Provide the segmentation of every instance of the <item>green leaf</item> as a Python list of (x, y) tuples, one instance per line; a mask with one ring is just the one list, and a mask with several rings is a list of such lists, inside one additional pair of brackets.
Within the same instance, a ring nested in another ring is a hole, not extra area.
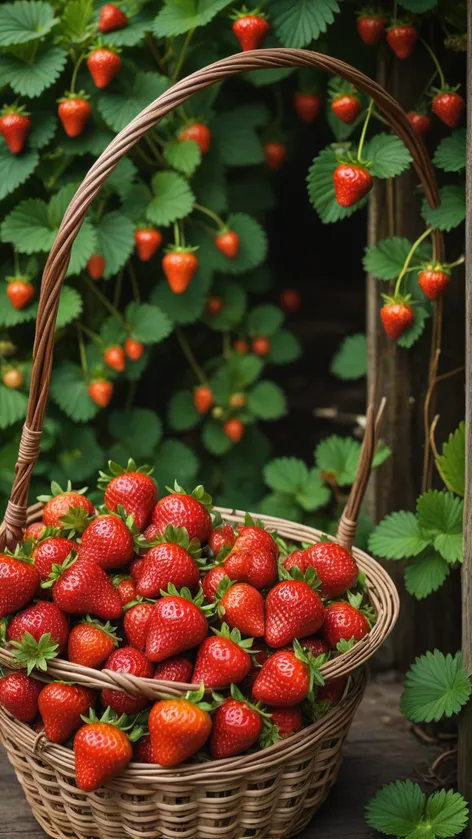
[(57, 129), (57, 121), (54, 115), (35, 112), (33, 115), (33, 126), (28, 139), (29, 148), (40, 149), (46, 146), (53, 138)]
[(405, 584), (407, 592), (418, 599), (423, 599), (440, 588), (450, 572), (450, 567), (444, 559), (436, 552), (430, 548), (428, 548), (418, 556), (407, 560), (405, 571)]
[(155, 447), (159, 443), (162, 436), (162, 423), (159, 418), (153, 411), (142, 408), (134, 408), (128, 411), (113, 411), (109, 418), (109, 429), (111, 436), (122, 444), (128, 453), (128, 457), (138, 459), (150, 456)]
[(145, 216), (145, 209), (152, 199), (152, 194), (149, 188), (143, 183), (132, 184), (127, 192), (122, 205), (122, 210), (126, 216), (135, 222), (139, 222), (143, 220)]
[(54, 402), (75, 422), (89, 422), (97, 413), (100, 407), (89, 397), (87, 382), (84, 380), (80, 366), (67, 362), (57, 367), (53, 372), (51, 387), (51, 396)]
[(346, 337), (332, 360), (330, 368), (331, 372), (340, 379), (347, 380), (353, 380), (361, 378), (365, 376), (367, 372), (367, 343), (365, 334), (357, 334)]
[(254, 103), (234, 108), (232, 111), (219, 113), (217, 121), (212, 126), (212, 135), (214, 144), (218, 151), (222, 163), (228, 166), (238, 166), (255, 165), (264, 162), (264, 154), (263, 145), (256, 129), (265, 125), (269, 117), (269, 113), (263, 105)]
[(0, 55), (0, 85), (10, 85), (13, 91), (19, 95), (31, 98), (39, 96), (56, 81), (63, 69), (67, 60), (67, 54), (56, 46), (45, 52), (37, 52), (33, 63), (26, 62), (21, 58), (11, 54)]
[(322, 483), (316, 470), (308, 470), (303, 461), (296, 458), (280, 458), (267, 464), (264, 470), (264, 477), (266, 484), (278, 494), (281, 493), (290, 497), (293, 505), (293, 500), (305, 510), (313, 511), (321, 507), (329, 500), (330, 492)]
[(99, 112), (108, 126), (116, 132), (120, 131), (153, 101), (161, 95), (168, 88), (168, 79), (153, 72), (145, 73), (139, 72), (128, 77), (126, 82), (120, 78), (121, 86), (120, 92), (115, 93), (104, 91), (99, 95), (97, 105)]
[(27, 395), (17, 390), (12, 389), (0, 384), (0, 429), (2, 430), (25, 418), (27, 405)]
[(43, 38), (58, 22), (54, 15), (53, 7), (47, 3), (39, 0), (17, 0), (17, 2), (5, 4), (0, 8), (0, 46), (7, 46), (25, 43)]
[(405, 330), (397, 341), (398, 345), (404, 348), (410, 348), (421, 336), (425, 328), (426, 322), (430, 315), (429, 311), (423, 307), (415, 304), (414, 309), (414, 322)]
[(230, 450), (233, 445), (232, 441), (224, 434), (222, 423), (212, 419), (207, 419), (203, 426), (202, 433), (202, 443), (209, 452), (215, 455), (220, 456)]
[(249, 314), (247, 320), (247, 326), (248, 332), (251, 337), (258, 337), (260, 336), (269, 337), (275, 334), (282, 324), (284, 317), (283, 312), (277, 307), (271, 304), (263, 304), (252, 309)]
[(94, 429), (87, 427), (79, 427), (75, 426), (68, 434), (64, 434), (61, 443), (66, 448), (60, 448), (57, 457), (59, 463), (70, 480), (74, 483), (86, 480), (103, 466), (105, 458), (105, 453), (98, 443)]
[(466, 128), (460, 128), (452, 131), (450, 135), (442, 140), (439, 144), (433, 158), (433, 162), (436, 167), (448, 172), (456, 172), (460, 171), (466, 167)]
[(0, 201), (14, 191), (19, 185), (24, 183), (30, 176), (36, 168), (39, 162), (39, 156), (36, 150), (27, 150), (20, 155), (13, 155), (3, 141), (0, 144)]
[(348, 217), (367, 203), (367, 197), (353, 206), (346, 208), (339, 205), (336, 201), (333, 182), (333, 174), (339, 163), (334, 150), (330, 148), (326, 148), (315, 158), (309, 170), (307, 179), (309, 199), (324, 223), (332, 223)]
[(287, 330), (283, 329), (279, 329), (276, 333), (271, 336), (270, 343), (270, 351), (267, 357), (268, 363), (281, 364), (285, 364), (290, 363), (298, 359), (302, 353), (302, 348), (299, 341), (295, 335)]
[(357, 470), (361, 448), (361, 444), (349, 437), (343, 437), (336, 435), (332, 435), (319, 443), (315, 451), (315, 459), (317, 467), (320, 471), (333, 476), (339, 486), (346, 486), (353, 483)]
[(221, 162), (211, 151), (206, 155), (192, 179), (192, 186), (198, 203), (219, 214), (227, 212), (228, 204), (226, 185), (226, 171)]
[(191, 176), (200, 163), (202, 155), (200, 147), (196, 141), (190, 139), (182, 141), (174, 140), (166, 144), (164, 148), (164, 155), (165, 159), (170, 166), (186, 175)]
[[(83, 134), (75, 138), (70, 138), (62, 134), (61, 141), (61, 147), (64, 153), (68, 156), (82, 156), (86, 154), (92, 154), (95, 158), (103, 152), (115, 135), (108, 129), (98, 129), (87, 126)], [(113, 177), (113, 172), (108, 180)]]
[(183, 34), (192, 29), (206, 25), (224, 8), (230, 4), (231, 0), (167, 0), (155, 19), (153, 28), (156, 35), (161, 38), (171, 37)]
[(136, 340), (145, 344), (158, 343), (165, 339), (172, 332), (172, 325), (167, 316), (159, 307), (148, 303), (140, 304), (133, 302), (127, 305), (125, 313), (125, 318), (130, 330), (130, 335)]
[[(278, 83), (292, 74), (295, 70), (295, 68), (287, 67), (279, 67), (281, 68), (255, 70), (244, 74), (244, 78), (249, 82), (258, 88)], [(274, 46), (276, 46), (276, 39), (274, 39)], [(268, 38), (265, 43), (265, 46), (267, 44)]]
[(104, 278), (107, 279), (115, 275), (126, 262), (134, 249), (134, 225), (126, 216), (119, 212), (113, 211), (103, 216), (100, 222), (96, 227), (97, 243), (97, 251), (102, 254), (105, 259), (105, 265)]
[(131, 47), (136, 46), (144, 40), (146, 33), (152, 31), (152, 18), (148, 17), (141, 19), (137, 19), (133, 17), (129, 24), (123, 29), (107, 33), (103, 36), (104, 43), (119, 47)]
[(152, 185), (154, 197), (146, 209), (146, 217), (155, 224), (161, 226), (166, 226), (179, 219), (188, 215), (192, 210), (195, 198), (186, 179), (175, 172), (159, 172), (152, 178)]
[(78, 44), (87, 38), (88, 33), (93, 14), (93, 4), (92, 0), (68, 0), (64, 7), (60, 23), (60, 31), (66, 41)]
[(407, 837), (415, 830), (422, 820), (426, 802), (426, 797), (418, 785), (409, 780), (404, 781), (397, 781), (381, 788), (369, 803), (366, 809), (366, 819), (369, 826), (385, 834), (400, 837)]
[(194, 427), (200, 420), (201, 416), (195, 407), (191, 391), (178, 391), (173, 394), (168, 405), (168, 413), (167, 417), (169, 425), (174, 431), (186, 431)]
[(62, 328), (80, 316), (83, 308), (83, 301), (78, 291), (70, 286), (64, 286), (61, 291), (56, 324), (56, 329)]
[(405, 9), (411, 12), (416, 13), (422, 13), (430, 10), (434, 8), (437, 4), (438, 0), (400, 0), (400, 5)]
[(161, 281), (154, 288), (151, 294), (151, 302), (159, 306), (173, 323), (184, 325), (195, 322), (203, 313), (209, 288), (209, 281), (202, 275), (201, 270), (196, 273), (185, 293), (177, 295), (171, 291), (167, 281)]
[[(412, 245), (408, 239), (400, 237), (392, 237), (380, 241), (376, 244), (366, 248), (363, 263), (365, 271), (382, 280), (392, 280), (397, 278), (405, 262)], [(416, 252), (414, 259), (419, 264), (426, 259), (431, 258), (431, 251), (430, 247), (423, 244)]]
[(18, 310), (12, 306), (6, 294), (7, 286), (6, 282), (1, 281), (0, 284), (0, 326), (5, 327), (12, 327), (24, 323), (35, 320), (37, 313), (37, 302), (33, 302), (23, 309)]
[(263, 380), (257, 383), (248, 395), (247, 406), (248, 410), (258, 418), (264, 420), (273, 420), (278, 419), (285, 415), (287, 410), (285, 396), (279, 386), (272, 382)]
[(137, 168), (129, 158), (126, 157), (121, 159), (111, 174), (107, 179), (105, 189), (113, 192), (117, 192), (123, 202), (126, 199), (135, 185), (133, 182), (137, 175)]
[(217, 331), (228, 331), (235, 327), (243, 318), (246, 307), (246, 293), (237, 283), (229, 281), (223, 281), (215, 286), (215, 292), (223, 301), (223, 310), (217, 315), (208, 317), (207, 322), (210, 327)]
[(127, 336), (122, 322), (115, 316), (111, 315), (103, 321), (100, 331), (100, 336), (105, 346), (116, 344), (122, 344), (125, 340)]
[(187, 485), (194, 484), (197, 475), (199, 463), (193, 451), (183, 443), (177, 440), (169, 439), (164, 441), (160, 447), (154, 463), (155, 471), (154, 476), (159, 486), (162, 488), (166, 486), (172, 486), (175, 479), (181, 485)]
[(410, 153), (405, 145), (396, 135), (382, 133), (374, 136), (370, 141), (364, 153), (366, 159), (372, 162), (369, 170), (373, 177), (383, 179), (395, 177), (407, 169), (412, 161)]
[(413, 513), (405, 511), (397, 511), (384, 518), (369, 537), (369, 550), (377, 556), (390, 559), (403, 559), (418, 556), (430, 543), (428, 537), (422, 532), (418, 519)]
[(460, 833), (466, 827), (468, 818), (468, 809), (467, 804), (463, 797), (458, 793), (451, 790), (447, 790), (442, 789), (432, 794), (427, 801), (426, 810), (426, 819), (430, 823), (435, 836), (441, 839), (447, 839)]
[(440, 188), (440, 206), (433, 208), (429, 205), (425, 198), (422, 205), (422, 215), (428, 225), (441, 230), (447, 232), (461, 224), (465, 218), (466, 210), (465, 187), (457, 185), (451, 185)]
[(255, 268), (265, 260), (268, 246), (266, 233), (262, 226), (250, 216), (244, 213), (236, 213), (229, 216), (226, 222), (227, 227), (238, 235), (240, 240), (239, 249), (237, 255), (234, 259), (229, 259), (222, 254), (213, 243), (214, 253), (213, 260), (214, 270), (223, 273), (240, 274)]
[(463, 497), (465, 493), (465, 423), (461, 422), (457, 430), (450, 434), (447, 442), (443, 444), (442, 454), (436, 458), (436, 466), (447, 488), (456, 494)]
[(274, 0), (271, 4), (271, 21), (278, 37), (285, 47), (299, 48), (307, 46), (313, 40), (317, 40), (321, 34), (325, 33), (328, 26), (334, 22), (334, 17), (340, 10), (336, 0), (299, 0), (295, 3), (290, 0)]
[(302, 513), (293, 496), (278, 492), (273, 492), (264, 497), (259, 503), (258, 508), (262, 514), (288, 519), (296, 522), (302, 520)]
[(445, 491), (430, 490), (417, 499), (417, 513), (420, 526), (427, 535), (433, 542), (435, 548), (447, 562), (454, 563), (463, 561), (463, 511), (464, 505), (462, 500)]
[(412, 722), (424, 722), (439, 721), (443, 716), (450, 717), (459, 712), (462, 706), (466, 704), (471, 694), (472, 690), (470, 679), (463, 666), (462, 654), (457, 652), (454, 658), (449, 654), (446, 656), (436, 649), (432, 652), (428, 651), (424, 656), (418, 657), (406, 675), (403, 692), (400, 704), (401, 710), (405, 717)]

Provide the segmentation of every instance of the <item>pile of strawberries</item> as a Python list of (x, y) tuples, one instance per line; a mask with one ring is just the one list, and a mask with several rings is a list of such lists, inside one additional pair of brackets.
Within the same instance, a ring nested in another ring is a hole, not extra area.
[[(343, 696), (346, 678), (325, 683), (319, 669), (328, 659), (346, 650), (368, 633), (374, 616), (365, 602), (365, 584), (352, 555), (338, 544), (326, 541), (295, 550), (250, 517), (235, 529), (222, 521), (201, 485), (188, 495), (177, 485), (158, 501), (156, 485), (146, 467), (139, 468), (130, 460), (126, 469), (109, 462), (109, 474), (100, 473), (99, 488), (104, 490), (104, 505), (97, 510), (83, 492), (52, 485), (52, 496), (44, 497), (43, 519), (28, 527), (14, 555), (6, 550), (0, 555), (0, 608), (3, 642), (23, 669), (0, 678), (0, 704), (19, 720), (30, 725), (54, 743), (73, 744), (77, 787), (92, 791), (125, 769), (131, 760), (170, 767), (194, 757), (221, 759), (278, 742), (319, 718)], [(146, 678), (197, 685), (200, 689), (153, 703), (136, 691), (132, 696), (112, 687), (97, 692), (73, 683), (57, 681), (46, 684), (34, 677), (56, 656), (78, 665)]]

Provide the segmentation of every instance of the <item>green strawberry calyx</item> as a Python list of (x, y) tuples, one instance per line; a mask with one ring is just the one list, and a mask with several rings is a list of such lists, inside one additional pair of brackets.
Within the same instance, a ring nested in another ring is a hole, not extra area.
[(168, 543), (176, 544), (186, 550), (199, 565), (199, 560), (206, 563), (206, 560), (202, 560), (201, 553), (201, 545), (197, 537), (190, 539), (186, 527), (176, 527), (172, 525), (168, 525), (163, 534), (157, 534), (149, 543), (151, 547), (161, 544)]
[(402, 295), (398, 294), (392, 295), (381, 294), (383, 299), (387, 305), (406, 305), (411, 307), (415, 305), (415, 301), (412, 300), (411, 294)]
[(88, 489), (88, 487), (83, 487), (77, 490), (73, 489), (70, 481), (68, 481), (65, 490), (55, 481), (51, 481), (51, 495), (41, 495), (37, 497), (37, 500), (45, 503), (53, 498), (64, 494), (73, 492), (77, 494), (83, 495)]
[(73, 101), (79, 99), (88, 100), (91, 96), (84, 91), (85, 90), (81, 90), (77, 92), (71, 91), (66, 91), (61, 97), (56, 100), (58, 104), (68, 101)]
[(29, 565), (33, 565), (34, 561), (32, 557), (33, 542), (28, 540), (24, 542), (17, 544), (13, 553), (6, 547), (2, 552), (3, 555), (13, 558), (18, 561), (23, 562)]
[(77, 555), (75, 551), (71, 551), (62, 564), (53, 564), (48, 578), (41, 583), (41, 588), (47, 589), (52, 587), (62, 575), (74, 565), (77, 560)]
[(172, 494), (189, 495), (196, 500), (209, 511), (210, 513), (213, 507), (211, 496), (205, 491), (203, 485), (198, 485), (190, 494), (178, 484), (177, 480), (175, 480), (173, 488), (166, 486), (166, 489)]
[(143, 736), (144, 732), (142, 725), (142, 714), (131, 716), (124, 714), (119, 716), (108, 705), (101, 717), (98, 717), (94, 709), (90, 707), (88, 715), (80, 715), (83, 722), (88, 725), (97, 723), (110, 725), (117, 728), (126, 733), (130, 741), (135, 742)]
[(38, 641), (28, 632), (25, 632), (21, 641), (11, 641), (10, 643), (13, 648), (15, 661), (20, 664), (26, 666), (27, 673), (28, 677), (34, 669), (47, 671), (48, 661), (58, 656), (58, 644), (51, 641), (51, 633), (42, 634)]
[(76, 507), (70, 506), (67, 513), (60, 518), (61, 524), (60, 533), (67, 538), (71, 539), (82, 534), (92, 520), (92, 517), (87, 513), (85, 509), (79, 506)]
[(293, 566), (288, 571), (283, 565), (279, 565), (279, 579), (285, 581), (292, 581), (290, 580), (306, 583), (311, 589), (316, 590), (320, 588), (321, 582), (314, 568), (309, 566), (304, 573), (297, 565)]
[(111, 460), (108, 461), (108, 466), (109, 472), (99, 471), (99, 479), (97, 485), (99, 489), (104, 490), (113, 479), (121, 475), (132, 473), (138, 473), (150, 476), (154, 471), (153, 467), (147, 465), (137, 466), (133, 458), (129, 458), (126, 468)]
[(217, 609), (217, 614), (221, 619), (225, 613), (225, 609), (221, 602), (226, 593), (235, 585), (236, 581), (230, 579), (227, 575), (220, 580), (216, 593), (214, 601), (216, 605)]
[(118, 646), (121, 638), (117, 633), (118, 627), (113, 625), (108, 621), (104, 624), (90, 615), (86, 615), (84, 620), (81, 621), (81, 624), (85, 624), (97, 627), (99, 629), (109, 637), (113, 640), (115, 646)]
[(214, 615), (215, 605), (214, 603), (208, 604), (204, 604), (204, 595), (201, 583), (197, 593), (194, 597), (188, 587), (184, 587), (179, 590), (173, 583), (169, 583), (166, 590), (161, 589), (160, 593), (162, 597), (171, 596), (177, 596), (189, 601), (199, 608), (208, 616)]
[(236, 21), (242, 18), (251, 17), (257, 17), (266, 20), (266, 14), (258, 7), (249, 10), (244, 4), (240, 10), (235, 10), (230, 14), (229, 18)]
[(312, 691), (314, 685), (324, 685), (324, 679), (319, 669), (327, 662), (327, 656), (324, 654), (314, 657), (309, 651), (304, 650), (300, 642), (296, 638), (293, 642), (293, 649), (295, 657), (302, 662), (308, 667), (310, 680), (309, 691)]
[(254, 642), (254, 638), (242, 638), (240, 630), (236, 628), (230, 629), (226, 623), (222, 623), (221, 628), (211, 627), (212, 632), (219, 637), (230, 640), (243, 650), (249, 652), (253, 655), (258, 653), (259, 651), (252, 648)]

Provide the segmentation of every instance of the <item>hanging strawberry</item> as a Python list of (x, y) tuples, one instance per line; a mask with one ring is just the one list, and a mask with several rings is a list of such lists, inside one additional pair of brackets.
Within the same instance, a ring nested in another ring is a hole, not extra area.
[(97, 88), (102, 89), (106, 88), (117, 75), (121, 67), (121, 59), (115, 48), (99, 46), (93, 49), (87, 60), (87, 65), (93, 80)]
[(418, 274), (418, 284), (426, 296), (430, 300), (436, 300), (441, 296), (447, 288), (450, 282), (450, 274), (445, 267), (439, 263), (435, 264), (428, 263), (424, 267)]
[(137, 361), (141, 358), (144, 353), (145, 349), (144, 345), (140, 342), (130, 337), (125, 340), (124, 346), (124, 350), (126, 355), (129, 359), (133, 361)]
[(212, 317), (216, 317), (222, 310), (224, 305), (223, 300), (221, 297), (212, 296), (207, 299), (206, 306), (206, 312), (208, 316)]
[(264, 147), (264, 152), (266, 164), (269, 169), (276, 171), (280, 169), (287, 155), (287, 148), (283, 143), (271, 141), (265, 144)]
[(194, 389), (193, 396), (193, 401), (196, 409), (199, 413), (204, 414), (208, 412), (214, 403), (213, 393), (209, 387), (205, 385), (202, 385)]
[(425, 113), (413, 111), (409, 111), (407, 115), (410, 122), (418, 135), (425, 137), (429, 131), (431, 127), (431, 119), (429, 115)]
[(255, 9), (250, 12), (244, 6), (240, 11), (235, 13), (232, 29), (243, 51), (255, 50), (261, 47), (264, 40), (270, 29), (270, 25), (263, 14), (259, 9)]
[(402, 297), (398, 295), (394, 297), (384, 296), (385, 303), (380, 312), (381, 319), (386, 335), (396, 341), (414, 322), (414, 312), (412, 307), (409, 302), (409, 296)]
[(138, 258), (143, 262), (151, 261), (152, 256), (156, 253), (162, 242), (162, 235), (159, 230), (149, 227), (140, 227), (134, 232), (134, 237)]
[(7, 296), (11, 304), (15, 309), (20, 310), (24, 309), (31, 301), (35, 295), (35, 288), (31, 285), (29, 276), (24, 275), (19, 275), (7, 278)]
[(229, 259), (235, 259), (238, 253), (240, 245), (240, 239), (237, 233), (226, 228), (223, 228), (215, 238), (215, 243), (220, 252)]
[(118, 372), (124, 372), (126, 361), (124, 351), (122, 347), (118, 345), (112, 345), (105, 350), (104, 357), (105, 364), (112, 369), (116, 370)]
[(341, 206), (348, 207), (355, 205), (371, 191), (373, 184), (373, 179), (366, 166), (355, 163), (348, 162), (346, 163), (340, 163), (333, 174), (333, 181), (336, 199), (337, 203)]
[(433, 98), (431, 107), (433, 113), (441, 119), (441, 121), (451, 128), (455, 128), (459, 123), (466, 106), (463, 97), (457, 91), (458, 88), (450, 88), (444, 85), (436, 94)]
[(58, 115), (61, 122), (67, 135), (73, 138), (79, 136), (83, 131), (92, 111), (91, 107), (85, 94), (81, 92), (77, 94), (70, 92), (64, 95), (59, 101), (58, 110)]
[(372, 46), (378, 43), (383, 37), (385, 33), (385, 18), (381, 11), (373, 11), (369, 9), (363, 9), (358, 13), (357, 24), (357, 31), (363, 42), (367, 45)]
[(109, 404), (113, 394), (113, 387), (112, 383), (103, 379), (96, 379), (91, 382), (88, 388), (88, 392), (90, 397), (99, 407), (104, 408)]
[(128, 25), (128, 18), (114, 3), (107, 3), (100, 9), (99, 23), (98, 27), (100, 32), (105, 33), (122, 29)]
[(319, 95), (307, 92), (298, 92), (294, 94), (293, 100), (293, 104), (295, 111), (301, 120), (308, 124), (314, 123), (320, 114), (322, 105), (322, 99)]
[(336, 94), (332, 100), (331, 107), (332, 112), (343, 122), (346, 124), (351, 124), (356, 120), (362, 109), (362, 105), (359, 97), (355, 89), (351, 85), (350, 90), (346, 88), (346, 91)]
[(95, 280), (99, 280), (103, 276), (105, 268), (105, 260), (103, 256), (99, 254), (93, 254), (89, 259), (86, 266), (88, 272), (90, 277)]
[(10, 150), (14, 154), (18, 154), (22, 151), (31, 128), (31, 121), (27, 112), (26, 113), (23, 106), (19, 107), (15, 105), (14, 106), (4, 107), (0, 119), (0, 133), (4, 138)]
[(24, 380), (22, 375), (18, 369), (14, 368), (10, 368), (3, 373), (2, 377), (2, 381), (5, 386), (11, 389), (15, 390), (19, 389), (23, 386)]
[(206, 154), (209, 152), (211, 145), (211, 133), (208, 127), (203, 122), (194, 122), (184, 127), (179, 133), (178, 137), (179, 141), (192, 140), (198, 144), (201, 150), (202, 154)]
[(176, 294), (180, 294), (184, 293), (195, 274), (198, 267), (198, 259), (195, 253), (195, 248), (176, 246), (171, 246), (162, 261), (162, 268), (172, 291)]
[(232, 442), (236, 444), (241, 440), (244, 434), (245, 428), (243, 422), (239, 419), (234, 417), (229, 419), (225, 422), (223, 426), (223, 430), (225, 434)]
[(418, 30), (411, 23), (405, 22), (397, 22), (389, 28), (387, 35), (387, 42), (395, 54), (399, 59), (407, 59), (412, 53), (418, 37)]

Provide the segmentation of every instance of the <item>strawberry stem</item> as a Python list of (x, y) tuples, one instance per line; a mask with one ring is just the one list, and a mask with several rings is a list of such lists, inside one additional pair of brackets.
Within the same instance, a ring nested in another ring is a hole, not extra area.
[(88, 382), (89, 378), (89, 373), (86, 355), (85, 347), (81, 325), (78, 322), (76, 325), (78, 342), (79, 348), (80, 361), (83, 375), (85, 381)]
[(210, 218), (217, 224), (220, 229), (224, 230), (226, 226), (221, 218), (214, 212), (202, 205), (195, 203), (194, 208), (205, 214)]
[(365, 141), (367, 129), (373, 111), (374, 105), (374, 101), (375, 100), (371, 99), (368, 107), (360, 139), (357, 154), (359, 163), (362, 163), (362, 154), (363, 148)]
[(180, 241), (180, 227), (177, 221), (175, 221), (173, 225), (174, 235), (174, 242), (176, 247), (179, 248), (181, 244)]
[(197, 362), (181, 328), (177, 326), (175, 333), (183, 353), (187, 360), (198, 381), (203, 385), (207, 385), (207, 379), (203, 370)]
[(122, 325), (126, 328), (126, 324), (122, 315), (121, 314), (98, 288), (96, 284), (89, 277), (85, 277), (85, 281), (86, 281), (90, 289), (100, 301), (105, 308), (107, 308), (110, 313), (119, 320)]
[(132, 289), (133, 295), (135, 302), (140, 303), (140, 295), (139, 286), (133, 264), (131, 260), (128, 260), (127, 267), (128, 272)]
[(445, 264), (444, 267), (446, 270), (450, 270), (459, 265), (463, 264), (465, 260), (465, 256), (463, 255), (456, 260), (454, 262)]
[(441, 89), (446, 87), (446, 83), (444, 74), (438, 59), (434, 52), (427, 42), (422, 38), (422, 43), (425, 48), (430, 56), (436, 68), (437, 72), (439, 76), (439, 81)]
[(172, 76), (172, 81), (176, 81), (182, 68), (185, 59), (186, 53), (188, 47), (195, 30), (195, 27), (188, 31), (182, 46), (179, 57), (175, 66)]
[(400, 288), (403, 278), (407, 272), (412, 258), (415, 252), (424, 239), (426, 239), (431, 233), (433, 229), (432, 227), (428, 227), (418, 238), (412, 245), (396, 282), (394, 293), (394, 299), (398, 296), (400, 292)]
[(83, 61), (85, 57), (85, 53), (82, 53), (76, 61), (71, 79), (70, 90), (71, 94), (75, 92), (75, 87), (77, 79), (78, 72)]
[(13, 251), (14, 259), (14, 271), (16, 276), (20, 275), (21, 273), (20, 267), (19, 256), (19, 255), (15, 248)]

